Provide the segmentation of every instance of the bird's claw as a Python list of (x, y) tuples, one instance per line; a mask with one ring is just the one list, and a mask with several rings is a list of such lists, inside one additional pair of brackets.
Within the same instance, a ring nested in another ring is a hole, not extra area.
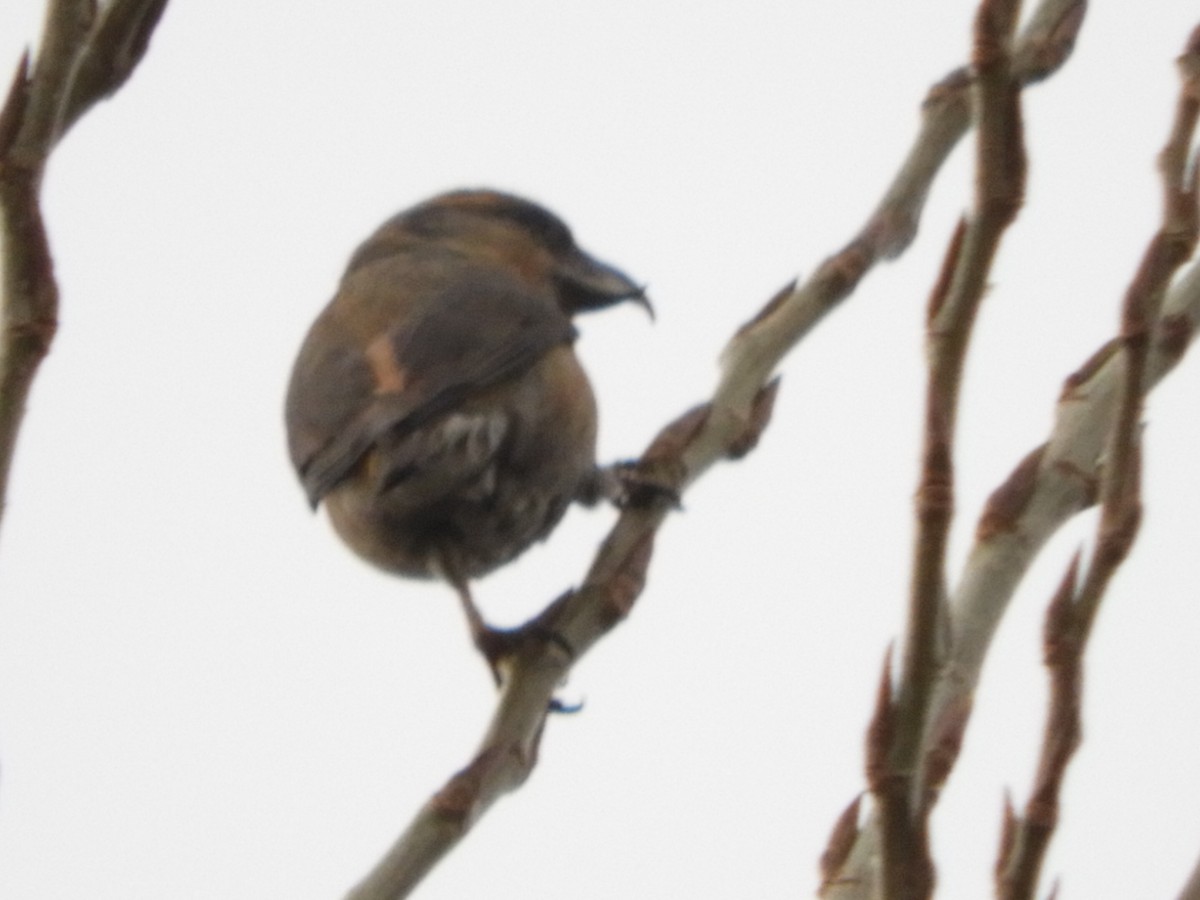
[[(490, 667), (497, 688), (504, 684), (510, 662), (530, 640), (556, 645), (572, 662), (575, 657), (574, 650), (566, 639), (558, 632), (535, 621), (510, 629), (502, 629), (487, 625), (472, 629), (472, 641)], [(565, 704), (555, 699), (551, 701), (551, 710), (558, 712), (576, 712), (583, 704)]]
[(620, 509), (649, 509), (661, 504), (677, 510), (681, 508), (681, 496), (673, 478), (658, 465), (641, 460), (626, 460), (596, 469), (580, 496), (582, 502), (592, 506), (601, 500), (608, 500)]

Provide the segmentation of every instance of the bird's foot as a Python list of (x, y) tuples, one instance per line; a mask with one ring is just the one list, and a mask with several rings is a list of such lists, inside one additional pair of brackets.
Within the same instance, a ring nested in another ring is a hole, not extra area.
[[(471, 623), (472, 642), (488, 664), (498, 688), (505, 683), (512, 660), (531, 642), (536, 641), (551, 644), (559, 648), (569, 659), (574, 660), (574, 650), (563, 636), (535, 619), (525, 624), (511, 629), (496, 628), (480, 621)], [(551, 708), (557, 711), (575, 711), (555, 700)]]
[(646, 509), (661, 505), (676, 509), (681, 509), (681, 499), (677, 486), (677, 480), (656, 464), (640, 460), (626, 460), (603, 467), (597, 467), (581, 488), (578, 499), (586, 505), (594, 505), (602, 500), (607, 500), (621, 509)]
[[(515, 659), (532, 642), (536, 641), (556, 646), (572, 663), (575, 658), (574, 649), (562, 634), (545, 624), (544, 615), (535, 618), (516, 628), (504, 629), (488, 625), (475, 604), (465, 580), (456, 580), (456, 589), (467, 620), (473, 644), (484, 658), (490, 669), (497, 688), (502, 688), (510, 676), (510, 670)], [(577, 712), (583, 704), (567, 704), (557, 698), (552, 698), (549, 705), (549, 711), (566, 713)]]

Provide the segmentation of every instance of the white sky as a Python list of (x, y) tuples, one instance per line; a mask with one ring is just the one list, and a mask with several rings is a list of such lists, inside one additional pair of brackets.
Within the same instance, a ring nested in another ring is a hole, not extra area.
[[(860, 226), (907, 148), (926, 87), (965, 57), (972, 1), (702, 2), (176, 3), (131, 85), (80, 123), (53, 159), (45, 201), (63, 294), (61, 332), (36, 386), (19, 448), (0, 558), (0, 896), (14, 900), (335, 898), (366, 872), (420, 803), (469, 757), (490, 712), (492, 693), (447, 588), (387, 578), (357, 561), (307, 509), (285, 458), (280, 404), (293, 353), (356, 243), (392, 212), (447, 187), (489, 185), (528, 194), (560, 212), (587, 248), (649, 283), (659, 316), (653, 327), (632, 307), (581, 320), (581, 351), (602, 404), (602, 457), (635, 455), (661, 424), (709, 392), (724, 339), (796, 271), (809, 272)], [(831, 821), (862, 786), (862, 738), (885, 646), (898, 632), (907, 580), (925, 296), (971, 178), (961, 150), (936, 187), (917, 247), (880, 270), (788, 360), (774, 424), (749, 460), (712, 470), (661, 534), (647, 589), (630, 620), (581, 663), (563, 697), (587, 699), (583, 714), (550, 721), (539, 766), (523, 790), (501, 802), (419, 893), (422, 898), (807, 897)], [(1117, 304), (1159, 213), (1154, 164), (1177, 92), (1173, 61), (1199, 17), (1195, 2), (1095, 3), (1068, 68), (1026, 96), (1032, 163), (1027, 210), (1006, 242), (979, 325), (961, 419), (959, 561), (984, 496), (1048, 430), (1060, 382), (1115, 328)], [(1072, 771), (1049, 869), (1064, 876), (1064, 898), (1174, 897), (1200, 850), (1200, 585), (1199, 366), (1191, 358), (1157, 391), (1148, 411), (1147, 525), (1103, 612), (1088, 663), (1086, 742)], [(997, 639), (962, 762), (934, 818), (942, 898), (987, 897), (1004, 789), (1024, 801), (1044, 708), (1038, 637), (1044, 600), (1087, 528), (1078, 521), (1043, 554)], [(613, 513), (577, 511), (543, 547), (476, 587), (496, 622), (517, 622), (578, 579)], [(41, 0), (0, 4), (0, 65), (9, 66), (39, 27)]]

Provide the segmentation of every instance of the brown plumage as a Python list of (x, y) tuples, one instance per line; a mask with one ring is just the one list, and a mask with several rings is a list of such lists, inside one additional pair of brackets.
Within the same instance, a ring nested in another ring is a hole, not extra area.
[(312, 506), (324, 503), (337, 533), (361, 558), (404, 577), (444, 577), (458, 590), (480, 647), (496, 634), (485, 626), (471, 603), (466, 582), (505, 564), (552, 530), (572, 501), (595, 489), (596, 406), (590, 385), (572, 349), (576, 335), (571, 316), (627, 300), (646, 303), (642, 290), (623, 273), (583, 253), (559, 218), (529, 201), (493, 191), (459, 191), (436, 197), (390, 219), (354, 252), (334, 298), (310, 328), (294, 367), (285, 405), (290, 455)]

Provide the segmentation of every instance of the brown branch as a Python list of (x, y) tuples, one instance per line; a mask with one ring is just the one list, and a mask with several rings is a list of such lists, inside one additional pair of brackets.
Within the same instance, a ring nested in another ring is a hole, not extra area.
[[(1026, 456), (990, 499), (980, 520), (975, 543), (951, 602), (950, 650), (939, 674), (924, 743), (924, 770), (928, 790), (938, 790), (954, 766), (971, 714), (971, 700), (994, 633), (1018, 583), (1050, 536), (1074, 514), (1093, 505), (1099, 496), (1102, 457), (1107, 436), (1111, 434), (1123, 365), (1118, 343), (1110, 341), (1066, 381), (1050, 439)], [(1180, 362), (1200, 322), (1200, 263), (1194, 263), (1167, 293), (1159, 319), (1153, 331), (1143, 391), (1147, 392)]]
[(1022, 817), (1011, 825), (997, 862), (997, 897), (1001, 900), (1027, 900), (1033, 898), (1044, 857), (1057, 825), (1061, 791), (1067, 769), (1082, 740), (1083, 665), (1088, 639), (1107, 586), (1133, 545), (1141, 518), (1140, 479), (1141, 459), (1138, 444), (1138, 417), (1142, 403), (1137, 352), (1129, 352), (1126, 367), (1126, 388), (1113, 432), (1112, 449), (1105, 471), (1102, 493), (1105, 498), (1097, 531), (1095, 555), (1082, 586), (1077, 588), (1079, 558), (1077, 553), (1046, 613), (1044, 659), (1050, 674), (1050, 696), (1036, 781)]
[(977, 122), (977, 164), (975, 210), (954, 234), (940, 278), (931, 297), (927, 329), (928, 382), (921, 472), (916, 497), (917, 532), (902, 673), (893, 714), (897, 734), (889, 758), (888, 790), (877, 794), (881, 835), (883, 897), (924, 899), (933, 892), (934, 876), (927, 835), (928, 805), (920, 794), (920, 779), (916, 777), (924, 722), (939, 661), (937, 636), (945, 624), (945, 559), (954, 503), (953, 446), (962, 374), (973, 327), (1000, 240), (1019, 210), (1024, 192), (1025, 160), (1019, 102), (1021, 86), (1011, 70), (1010, 46), (1021, 6), (1017, 0), (983, 0), (976, 16), (972, 64)]
[(0, 233), (5, 254), (0, 299), (0, 513), (2, 517), (15, 447), (30, 387), (57, 331), (59, 292), (39, 200), (44, 169), (52, 151), (68, 127), (103, 97), (120, 88), (142, 56), (167, 0), (116, 0), (104, 7), (98, 20), (94, 0), (51, 0), (37, 58), (31, 70), (28, 53), (21, 59), (0, 115)]
[[(856, 236), (834, 255), (824, 260), (807, 283), (787, 285), (755, 318), (741, 328), (725, 352), (725, 382), (718, 394), (723, 398), (740, 397), (742, 406), (753, 393), (751, 385), (761, 385), (790, 348), (855, 289), (864, 275), (879, 261), (899, 256), (913, 241), (928, 191), (942, 164), (971, 125), (971, 79), (968, 71), (960, 67), (932, 87), (923, 103), (921, 129), (879, 205)], [(1022, 34), (1014, 51), (1013, 76), (1023, 84), (1040, 80), (1052, 73), (1069, 55), (1086, 7), (1086, 0), (1043, 0)], [(746, 384), (740, 391), (733, 388), (738, 382)]]
[[(889, 647), (884, 664), (873, 713), (866, 737), (866, 764), (867, 786), (876, 802), (876, 820), (880, 838), (880, 866), (884, 897), (923, 897), (932, 894), (934, 878), (933, 866), (928, 847), (927, 818), (914, 814), (908, 802), (911, 778), (896, 766), (898, 740), (904, 725), (892, 678), (891, 652)], [(826, 874), (825, 882), (830, 885), (834, 881)]]
[[(1131, 452), (1110, 444), (1119, 409), (1126, 418), (1117, 431), (1127, 435), (1137, 414), (1122, 398), (1122, 391), (1134, 390), (1142, 397), (1182, 359), (1200, 319), (1200, 263), (1196, 263), (1168, 289), (1171, 276), (1195, 248), (1195, 164), (1166, 161), (1179, 158), (1180, 122), (1191, 116), (1196, 89), (1194, 40), (1180, 63), (1186, 82), (1168, 148), (1161, 157), (1167, 194), (1162, 228), (1152, 241), (1127, 295), (1121, 339), (1105, 345), (1066, 380), (1050, 439), (1025, 459), (989, 499), (961, 580), (950, 600), (951, 626), (950, 650), (940, 673), (924, 743), (928, 788), (937, 791), (952, 768), (970, 716), (971, 698), (995, 630), (1020, 579), (1046, 541), (1071, 516), (1100, 500), (1101, 462), (1106, 450), (1110, 455)], [(1134, 382), (1125, 379), (1130, 348), (1135, 353)], [(1121, 523), (1109, 523), (1119, 533)]]
[[(877, 261), (899, 255), (911, 242), (932, 179), (969, 124), (965, 79), (935, 86), (925, 104), (922, 130), (884, 199), (855, 238), (822, 264), (807, 284), (789, 283), (734, 335), (722, 354), (723, 374), (711, 401), (686, 413), (662, 431), (639, 462), (639, 468), (680, 494), (719, 459), (744, 454), (764, 425), (775, 389), (766, 382), (784, 355), (853, 289)], [(523, 782), (537, 755), (533, 751), (554, 691), (573, 661), (555, 657), (553, 645), (537, 645), (518, 658), (475, 760), (429, 801), (371, 873), (348, 896), (350, 900), (393, 900), (407, 896), (437, 861), (450, 851), (495, 798)], [(656, 531), (666, 516), (666, 508), (625, 509), (602, 546), (580, 590), (564, 595), (539, 616), (540, 624), (564, 637), (576, 660), (626, 615), (639, 594)], [(447, 816), (441, 797), (471, 795), (457, 805), (471, 814)], [(480, 759), (524, 759), (526, 768), (482, 764)]]
[[(767, 382), (783, 357), (854, 289), (875, 263), (900, 255), (913, 240), (929, 187), (945, 159), (970, 126), (969, 77), (959, 70), (934, 87), (924, 103), (921, 130), (883, 199), (856, 236), (820, 266), (806, 284), (794, 282), (781, 289), (756, 316), (738, 330), (722, 353), (722, 375), (710, 401), (686, 413), (662, 431), (638, 464), (652, 479), (680, 494), (718, 460), (744, 454), (764, 427), (774, 390)], [(640, 592), (656, 532), (669, 510), (662, 506), (625, 510), (600, 549), (582, 587), (559, 598), (538, 617), (538, 625), (563, 637), (574, 653), (569, 661), (552, 644), (534, 643), (517, 660), (486, 735), (472, 763), (428, 803), (366, 879), (349, 895), (352, 900), (393, 900), (406, 896), (499, 796), (522, 783), (536, 760), (536, 747), (553, 689), (571, 665), (627, 614)], [(1044, 77), (1069, 54), (1085, 0), (1045, 0), (1021, 40), (1024, 67), (1017, 76), (1024, 82)], [(860, 836), (849, 859), (858, 859), (871, 839)], [(453, 816), (446, 813), (444, 797), (456, 796)]]
[(1078, 556), (1072, 563), (1060, 589), (1047, 610), (1045, 632), (1045, 661), (1050, 673), (1050, 699), (1036, 781), (1024, 814), (998, 864), (997, 896), (1003, 900), (1026, 900), (1033, 897), (1044, 857), (1057, 824), (1059, 800), (1068, 765), (1080, 743), (1084, 659), (1090, 634), (1108, 585), (1133, 545), (1141, 520), (1141, 471), (1140, 426), (1153, 325), (1159, 319), (1164, 295), (1175, 271), (1194, 251), (1197, 239), (1196, 165), (1188, 162), (1200, 107), (1200, 28), (1196, 29), (1179, 61), (1183, 83), (1170, 136), (1159, 158), (1164, 188), (1163, 222), (1148, 247), (1123, 303), (1121, 335), (1123, 374), (1100, 491), (1102, 506), (1092, 561), (1082, 585), (1077, 588)]
[(41, 169), (60, 135), (59, 127), (61, 112), (65, 98), (71, 90), (72, 73), (95, 20), (96, 5), (92, 0), (50, 0), (41, 41), (27, 89), (29, 101), (19, 129), (17, 139), (7, 162)]
[[(1104, 348), (1067, 382), (1050, 441), (1027, 456), (988, 504), (964, 576), (951, 600), (950, 653), (940, 672), (924, 742), (923, 769), (930, 789), (939, 787), (954, 763), (970, 714), (971, 697), (993, 632), (1019, 579), (1050, 534), (1071, 515), (1096, 501), (1100, 457), (1111, 428), (1122, 378), (1116, 348)], [(1167, 292), (1156, 322), (1153, 318), (1141, 394), (1145, 393), (1179, 362), (1200, 322), (1200, 264), (1196, 264)], [(829, 879), (823, 897), (863, 898), (876, 896), (876, 823), (862, 828), (841, 872)], [(1023, 49), (1018, 48), (1013, 60), (1023, 60)], [(1194, 180), (1195, 164), (1185, 171)], [(1194, 64), (1183, 61), (1185, 72)], [(1185, 89), (1194, 98), (1194, 88)]]
[(167, 0), (111, 0), (102, 9), (99, 20), (94, 24), (91, 37), (84, 45), (75, 66), (70, 92), (65, 98), (59, 120), (59, 138), (92, 106), (116, 92), (129, 78), (146, 53), (150, 39), (167, 5)]
[(418, 812), (417, 816), (373, 871), (348, 894), (348, 900), (373, 900), (407, 897), (439, 860), (454, 847), (499, 796), (521, 785), (536, 762), (538, 745), (553, 693), (571, 664), (557, 645), (528, 646), (516, 659), (480, 750), (466, 767), (458, 773)]
[(996, 867), (996, 896), (1002, 900), (1033, 897), (1042, 862), (1058, 820), (1061, 782), (1070, 759), (1081, 742), (1082, 730), (1082, 649), (1079, 632), (1075, 626), (1075, 604), (1079, 558), (1078, 553), (1071, 563), (1059, 589), (1048, 605), (1044, 630), (1044, 661), (1050, 673), (1050, 698), (1035, 785), (1021, 818), (1017, 819), (1009, 802), (1006, 808), (1005, 825)]
[[(513, 661), (490, 724), (475, 757), (427, 803), (372, 872), (348, 894), (348, 900), (393, 900), (407, 896), (442, 857), (449, 853), (499, 797), (521, 785), (533, 769), (547, 712), (554, 707), (553, 693), (576, 661), (629, 613), (644, 586), (655, 536), (671, 507), (671, 494), (681, 491), (689, 479), (685, 463), (705, 435), (712, 409), (706, 404), (689, 411), (661, 431), (639, 461), (639, 468), (661, 488), (654, 501), (624, 510), (598, 552), (581, 588), (557, 598), (525, 631), (531, 634), (553, 634), (556, 640), (529, 639)], [(779, 382), (772, 381), (760, 390), (747, 417), (748, 426), (730, 438), (726, 455), (738, 457), (750, 449), (768, 422)]]
[(819, 866), (822, 878), (821, 890), (832, 884), (844, 867), (849, 855), (859, 836), (859, 820), (862, 796), (858, 795), (845, 809), (835, 822), (827, 841), (826, 848), (819, 859)]

